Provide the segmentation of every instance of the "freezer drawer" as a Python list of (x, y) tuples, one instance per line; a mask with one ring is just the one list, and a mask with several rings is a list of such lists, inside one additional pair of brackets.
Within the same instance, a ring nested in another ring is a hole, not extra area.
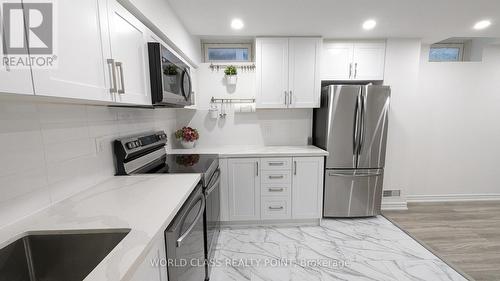
[(382, 194), (383, 174), (383, 169), (363, 170), (358, 169), (356, 170), (326, 170), (325, 177), (324, 205), (323, 212), (323, 217), (363, 217), (374, 216), (380, 214)]

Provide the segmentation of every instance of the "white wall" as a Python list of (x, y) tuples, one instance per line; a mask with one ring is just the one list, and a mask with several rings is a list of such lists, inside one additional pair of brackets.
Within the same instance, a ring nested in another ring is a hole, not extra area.
[(421, 43), (419, 39), (387, 39), (385, 75), (384, 83), (391, 86), (391, 106), (389, 118), (388, 136), (384, 185), (384, 189), (390, 189), (401, 190), (404, 198), (406, 190), (410, 185), (413, 174), (412, 167), (413, 148), (414, 132), (415, 105), (417, 100), (418, 76), (420, 63)]
[(223, 71), (211, 71), (208, 63), (201, 63), (197, 74), (199, 78), (197, 89), (197, 104), (198, 110), (180, 110), (178, 116), (178, 127), (189, 125), (196, 128), (200, 131), (200, 139), (197, 146), (230, 145), (306, 145), (312, 134), (312, 109), (276, 110), (259, 110), (253, 113), (234, 113), (234, 107), (226, 106), (227, 118), (215, 120), (209, 118), (208, 109), (211, 97), (222, 98), (255, 98), (256, 81), (254, 71), (247, 72), (239, 70), (236, 88), (226, 87)]
[[(0, 228), (4, 226), (96, 184), (101, 181), (113, 176), (115, 171), (112, 156), (111, 141), (117, 137), (155, 129), (163, 129), (171, 133), (175, 125), (175, 109), (162, 109), (158, 110), (115, 108), (92, 106), (39, 103), (25, 100), (5, 100), (3, 97), (0, 101), (0, 154), (2, 158), (0, 162)], [(95, 139), (102, 139), (106, 145), (102, 152), (97, 152)]]
[(419, 78), (418, 99), (414, 105), (417, 111), (414, 118), (417, 122), (415, 126), (414, 157), (407, 162), (412, 163), (417, 175), (407, 191), (409, 196), (431, 195), (484, 194), (500, 194), (500, 164), (499, 166), (500, 150), (500, 89), (497, 82), (500, 77), (500, 46), (485, 48), (483, 62), (449, 63), (427, 63), (428, 46), (424, 46), (422, 52)]

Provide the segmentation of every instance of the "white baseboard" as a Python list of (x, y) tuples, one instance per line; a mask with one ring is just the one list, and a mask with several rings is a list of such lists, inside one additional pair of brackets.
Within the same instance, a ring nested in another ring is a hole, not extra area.
[(403, 200), (399, 201), (390, 200), (392, 201), (386, 200), (382, 200), (381, 209), (384, 210), (408, 210), (407, 203), (407, 202)]
[(447, 195), (406, 195), (406, 200), (408, 203), (419, 202), (443, 202), (466, 201), (495, 201), (500, 200), (500, 194), (451, 194)]

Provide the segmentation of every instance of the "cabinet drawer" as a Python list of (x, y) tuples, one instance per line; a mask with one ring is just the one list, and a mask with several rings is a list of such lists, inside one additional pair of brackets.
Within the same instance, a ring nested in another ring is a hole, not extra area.
[(262, 170), (290, 170), (291, 168), (291, 162), (292, 162), (291, 158), (262, 158), (261, 161), (262, 166)]
[(263, 197), (261, 204), (261, 219), (265, 220), (266, 219), (291, 219), (290, 199), (286, 197), (282, 198), (267, 197)]
[(291, 181), (291, 171), (281, 170), (278, 170), (274, 171), (262, 171), (262, 183), (273, 183), (271, 184), (278, 183), (290, 183)]
[(263, 196), (287, 196), (287, 197), (291, 195), (291, 184), (290, 184), (284, 183), (286, 184), (264, 184), (262, 185), (261, 194)]

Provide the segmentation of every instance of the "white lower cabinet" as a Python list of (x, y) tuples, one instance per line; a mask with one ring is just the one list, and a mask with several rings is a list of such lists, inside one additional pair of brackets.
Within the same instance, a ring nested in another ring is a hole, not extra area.
[(229, 159), (224, 163), (227, 174), (227, 185), (222, 184), (223, 191), (227, 188), (227, 196), (222, 192), (221, 205), (223, 210), (226, 200), (229, 211), (227, 216), (222, 215), (222, 221), (251, 221), (303, 219), (321, 219), (323, 188), (324, 157), (284, 157), (282, 158), (245, 158)]
[(229, 220), (233, 221), (260, 220), (260, 173), (259, 169), (260, 163), (260, 158), (241, 158), (236, 159), (228, 159), (228, 190)]
[(161, 266), (161, 262), (163, 258), (163, 265), (165, 265), (165, 247), (163, 235), (155, 239), (155, 241), (152, 247), (147, 254), (135, 272), (130, 280), (133, 281), (168, 281), (167, 270), (165, 266)]
[(323, 185), (324, 163), (323, 157), (294, 157), (293, 162), (292, 191), (292, 217), (296, 219), (301, 219), (320, 218), (321, 216)]

